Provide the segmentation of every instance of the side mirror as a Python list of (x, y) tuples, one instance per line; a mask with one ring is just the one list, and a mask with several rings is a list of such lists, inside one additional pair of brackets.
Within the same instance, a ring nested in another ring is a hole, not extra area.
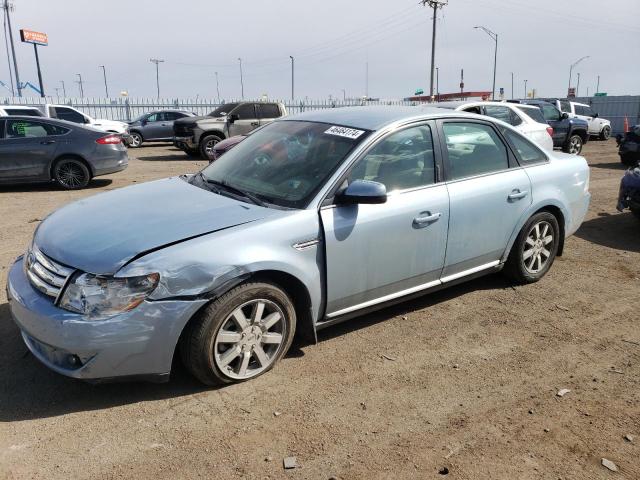
[(146, 119), (142, 119), (140, 123), (141, 123), (142, 126), (145, 126), (148, 122), (148, 120)]
[(233, 113), (228, 115), (227, 119), (230, 124), (232, 124), (236, 121), (239, 120), (239, 115), (237, 114), (233, 114)]
[(84, 118), (84, 122), (82, 123), (86, 124), (90, 124), (91, 122), (91, 120), (89, 118), (85, 117)]
[(355, 180), (345, 189), (336, 195), (336, 203), (341, 204), (381, 204), (387, 201), (386, 185), (376, 182), (364, 180)]
[(569, 114), (565, 112), (564, 112), (562, 113), (561, 114), (561, 119), (567, 119), (569, 118)]
[(594, 120), (595, 119), (599, 117), (599, 113), (594, 113), (593, 116)]

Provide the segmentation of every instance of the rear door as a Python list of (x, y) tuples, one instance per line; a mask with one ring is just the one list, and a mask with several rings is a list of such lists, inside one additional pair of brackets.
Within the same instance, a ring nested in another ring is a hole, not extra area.
[(443, 275), (443, 282), (471, 273), (477, 269), (489, 268), (498, 264), (504, 252), (515, 227), (532, 201), (530, 181), (524, 169), (518, 166), (516, 159), (506, 145), (501, 136), (490, 123), (466, 120), (444, 120), (439, 122), (441, 137), (445, 139), (444, 151), (446, 175), (450, 201), (449, 233)]
[(40, 122), (17, 119), (6, 119), (5, 137), (0, 141), (0, 176), (4, 179), (49, 179), (49, 167), (55, 156), (59, 136), (67, 132), (64, 128)]
[(269, 123), (282, 116), (279, 106), (277, 104), (269, 103), (262, 103), (257, 105), (260, 123), (262, 125)]
[(433, 149), (434, 124), (424, 124), (404, 128), (386, 136), (376, 144), (355, 164), (345, 181), (366, 180), (382, 183), (387, 187), (388, 197), (386, 203), (361, 205), (331, 205), (323, 207), (320, 213), (325, 234), (327, 274), (327, 313), (329, 318), (423, 289), (438, 283), (444, 261), (449, 215), (449, 201), (446, 185), (438, 179), (439, 153)]
[(251, 103), (242, 103), (230, 113), (237, 115), (238, 119), (233, 123), (229, 125), (229, 136), (241, 135), (245, 135), (249, 133), (260, 125), (257, 109), (258, 105)]
[(589, 134), (594, 135), (599, 134), (599, 123), (595, 117), (594, 119), (594, 113), (590, 106), (574, 105), (576, 112), (576, 117), (584, 120), (588, 122), (588, 130)]

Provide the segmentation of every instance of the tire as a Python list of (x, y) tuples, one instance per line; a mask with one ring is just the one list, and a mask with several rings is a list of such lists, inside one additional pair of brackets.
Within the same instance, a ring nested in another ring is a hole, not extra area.
[(64, 158), (57, 161), (53, 168), (53, 178), (59, 186), (67, 190), (76, 190), (86, 187), (91, 179), (91, 174), (88, 168), (83, 161), (73, 158)]
[(560, 240), (560, 230), (556, 217), (548, 212), (539, 212), (531, 217), (522, 228), (512, 248), (505, 266), (504, 273), (516, 283), (525, 284), (537, 282), (548, 272), (556, 257)]
[(199, 150), (202, 158), (212, 160), (213, 156), (212, 150), (215, 145), (223, 139), (219, 136), (214, 134), (209, 134), (211, 135), (207, 135), (200, 139)]
[(600, 140), (605, 141), (606, 141), (610, 138), (611, 134), (611, 127), (605, 125), (599, 135)]
[(142, 136), (139, 132), (130, 132), (130, 135), (131, 139), (128, 146), (132, 148), (137, 148), (141, 146), (144, 140)]
[(295, 334), (296, 316), (293, 303), (285, 292), (273, 284), (256, 282), (240, 285), (209, 304), (192, 319), (180, 338), (180, 352), (184, 365), (198, 380), (207, 385), (217, 385), (241, 382), (254, 378), (267, 372), (283, 357), (289, 348)]
[(563, 147), (563, 152), (572, 154), (580, 155), (584, 142), (581, 136), (577, 134), (573, 134), (567, 141)]

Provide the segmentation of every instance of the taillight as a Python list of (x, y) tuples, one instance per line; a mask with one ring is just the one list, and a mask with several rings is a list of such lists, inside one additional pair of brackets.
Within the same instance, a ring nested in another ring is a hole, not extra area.
[(549, 127), (546, 128), (548, 134), (552, 137), (554, 132), (553, 128), (549, 126)]
[(109, 145), (118, 144), (122, 142), (122, 139), (120, 135), (115, 134), (111, 134), (104, 137), (102, 137), (96, 140), (96, 143), (105, 145)]

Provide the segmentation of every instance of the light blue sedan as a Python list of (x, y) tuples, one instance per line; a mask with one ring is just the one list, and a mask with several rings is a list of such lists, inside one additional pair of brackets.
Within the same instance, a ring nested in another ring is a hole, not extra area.
[(325, 110), (287, 117), (262, 128), (199, 173), (132, 186), (77, 201), (53, 213), (41, 223), (26, 254), (18, 258), (9, 273), (8, 295), (11, 312), (30, 351), (46, 366), (64, 375), (94, 381), (129, 377), (168, 380), (174, 355), (179, 354), (190, 371), (205, 384), (240, 382), (267, 372), (287, 351), (295, 334), (314, 341), (317, 330), (389, 304), (502, 269), (518, 284), (541, 280), (585, 217), (589, 203), (589, 168), (582, 157), (544, 151), (506, 124), (490, 118), (432, 108), (388, 108), (366, 107)]

